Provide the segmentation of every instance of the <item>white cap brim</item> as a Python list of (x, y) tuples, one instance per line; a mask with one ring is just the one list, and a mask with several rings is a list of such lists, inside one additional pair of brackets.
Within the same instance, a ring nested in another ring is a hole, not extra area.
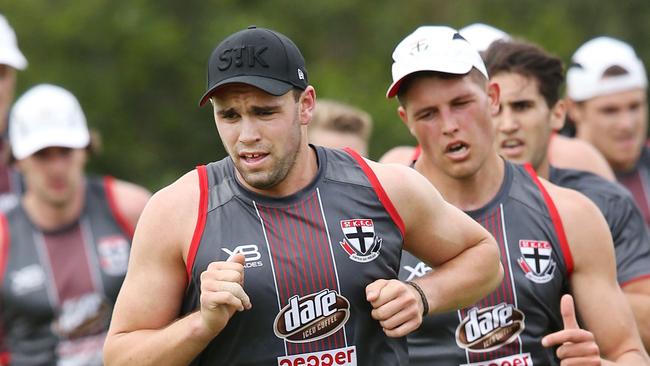
[(43, 149), (51, 147), (60, 147), (76, 149), (86, 148), (90, 142), (90, 137), (88, 131), (81, 131), (78, 133), (72, 133), (69, 131), (52, 131), (48, 133), (35, 134), (29, 138), (22, 141), (18, 146), (12, 145), (12, 152), (15, 158), (19, 160), (26, 158)]
[(461, 75), (470, 72), (473, 66), (473, 64), (469, 62), (446, 60), (447, 59), (438, 59), (434, 60), (428, 59), (406, 64), (395, 62), (392, 67), (393, 77), (393, 82), (389, 87), (386, 94), (387, 99), (395, 96), (399, 90), (402, 82), (408, 75), (418, 72), (425, 71), (430, 71)]

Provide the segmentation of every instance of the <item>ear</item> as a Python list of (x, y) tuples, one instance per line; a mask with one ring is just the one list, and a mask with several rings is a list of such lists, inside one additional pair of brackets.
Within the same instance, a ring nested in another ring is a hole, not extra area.
[(487, 88), (487, 93), (489, 101), (489, 110), (491, 116), (495, 116), (498, 114), (500, 106), (500, 88), (498, 84), (494, 82), (489, 82)]
[(563, 99), (559, 99), (552, 108), (550, 112), (550, 125), (551, 129), (555, 131), (559, 131), (564, 125), (566, 116), (566, 103)]
[(583, 111), (580, 104), (568, 98), (565, 98), (565, 107), (568, 115), (575, 125), (578, 125), (583, 119)]
[(399, 116), (402, 121), (407, 127), (410, 131), (411, 135), (415, 137), (415, 135), (414, 131), (409, 123), (408, 117), (407, 113), (405, 109), (402, 105), (400, 105), (397, 110)]
[(302, 93), (298, 102), (299, 106), (299, 115), (300, 121), (302, 125), (308, 125), (312, 119), (316, 103), (316, 93), (314, 88), (310, 84)]

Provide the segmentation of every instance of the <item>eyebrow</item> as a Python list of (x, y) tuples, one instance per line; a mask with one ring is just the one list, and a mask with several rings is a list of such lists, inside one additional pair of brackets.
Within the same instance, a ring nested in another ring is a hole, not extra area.
[(253, 106), (251, 107), (251, 111), (255, 114), (259, 113), (263, 113), (274, 112), (280, 109), (280, 105), (270, 105), (266, 106)]

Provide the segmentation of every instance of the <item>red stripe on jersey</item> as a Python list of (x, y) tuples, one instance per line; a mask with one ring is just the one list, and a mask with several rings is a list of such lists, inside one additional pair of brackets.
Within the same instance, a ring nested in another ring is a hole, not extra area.
[(134, 234), (134, 227), (124, 215), (120, 210), (117, 203), (114, 191), (114, 183), (115, 179), (110, 176), (105, 176), (103, 180), (104, 185), (107, 198), (108, 204), (113, 215), (116, 221), (122, 230), (127, 234), (130, 239), (132, 239)]
[(403, 238), (405, 237), (405, 227), (402, 219), (389, 198), (374, 172), (369, 166), (363, 157), (362, 157), (355, 151), (349, 148), (343, 149), (350, 154), (358, 163), (370, 181), (380, 201), (398, 228)]
[(48, 257), (55, 286), (58, 294), (59, 304), (63, 304), (65, 299), (73, 299), (92, 292), (96, 291), (93, 281), (93, 274), (87, 251), (87, 245), (80, 224), (77, 224), (72, 228), (61, 233), (51, 234), (42, 234), (43, 241)]
[(556, 230), (561, 250), (562, 251), (567, 269), (567, 276), (570, 276), (573, 270), (573, 259), (560, 216), (552, 199), (538, 177), (531, 164), (527, 163), (524, 166), (527, 171), (540, 190), (547, 205), (551, 218)]
[(421, 145), (418, 144), (415, 148), (413, 154), (411, 158), (411, 161), (412, 163), (416, 162), (421, 154)]
[(638, 282), (639, 281), (646, 280), (650, 279), (650, 274), (645, 274), (631, 279), (625, 282), (620, 284), (621, 289), (622, 288), (632, 283)]
[(638, 170), (633, 174), (622, 176), (617, 177), (619, 183), (626, 187), (632, 194), (636, 202), (642, 213), (646, 223), (650, 224), (650, 209), (648, 201), (648, 197), (642, 176), (641, 177), (642, 172)]
[(2, 235), (0, 239), (1, 240), (0, 245), (0, 283), (4, 283), (4, 278), (6, 270), (7, 263), (9, 255), (10, 241), (10, 237), (9, 228), (6, 216), (4, 214), (0, 214), (0, 230), (2, 230)]
[(195, 228), (187, 257), (187, 263), (186, 268), (188, 280), (188, 285), (192, 278), (192, 270), (195, 260), (201, 238), (204, 231), (207, 216), (208, 196), (208, 181), (206, 167), (205, 165), (195, 167), (198, 175), (200, 195), (199, 196), (198, 213)]

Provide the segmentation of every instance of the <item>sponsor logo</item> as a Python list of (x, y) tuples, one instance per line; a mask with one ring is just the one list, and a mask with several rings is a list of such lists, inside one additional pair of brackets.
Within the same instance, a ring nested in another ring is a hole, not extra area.
[(62, 304), (59, 316), (52, 325), (53, 332), (63, 339), (74, 339), (101, 333), (108, 327), (111, 315), (111, 309), (104, 296), (98, 293), (90, 293), (76, 298), (66, 299)]
[(533, 361), (531, 357), (530, 353), (524, 353), (511, 356), (504, 357), (487, 361), (482, 361), (473, 363), (463, 364), (460, 366), (533, 366)]
[(555, 262), (552, 258), (552, 247), (550, 243), (546, 241), (528, 240), (519, 240), (519, 246), (522, 256), (517, 261), (521, 269), (524, 271), (525, 277), (534, 282), (539, 283), (544, 283), (548, 282), (553, 278), (554, 272), (557, 266)]
[(338, 331), (347, 321), (349, 317), (349, 311), (350, 305), (347, 299), (332, 290), (326, 289), (325, 290), (302, 297), (296, 295), (290, 298), (287, 305), (281, 309), (274, 322), (274, 331), (276, 336), (290, 342), (299, 343), (308, 342), (324, 338)]
[(100, 265), (102, 269), (106, 274), (114, 276), (120, 276), (125, 274), (127, 270), (130, 250), (129, 242), (122, 235), (114, 235), (110, 236), (104, 237), (99, 240), (98, 249)]
[(254, 268), (264, 266), (261, 260), (261, 255), (258, 249), (258, 246), (253, 244), (246, 245), (242, 245), (238, 246), (233, 250), (226, 248), (221, 249), (229, 256), (228, 259), (233, 256), (237, 254), (242, 254), (245, 259), (244, 268)]
[(278, 366), (357, 366), (356, 353), (356, 346), (352, 346), (348, 347), (318, 352), (308, 353), (278, 357)]
[(374, 228), (374, 224), (372, 219), (350, 219), (340, 221), (340, 226), (345, 237), (340, 243), (341, 246), (349, 256), (349, 258), (357, 262), (363, 263), (371, 261), (378, 257), (382, 242), (382, 238), (375, 235)]
[(524, 313), (510, 304), (502, 303), (501, 304), (480, 309), (476, 308), (470, 309), (465, 317), (456, 329), (456, 341), (459, 347), (475, 352), (488, 352), (499, 348), (514, 341), (525, 328), (524, 320), (525, 318)]
[(258, 63), (258, 67), (269, 68), (268, 62), (263, 58), (267, 55), (263, 54), (267, 51), (268, 46), (244, 45), (223, 50), (219, 56), (219, 62), (217, 66), (219, 70), (223, 71), (227, 70), (232, 66), (239, 68), (243, 67), (254, 68)]
[(414, 279), (414, 278), (418, 278), (423, 276), (427, 273), (433, 270), (432, 269), (432, 268), (424, 263), (425, 262), (418, 262), (418, 264), (414, 267), (409, 266), (407, 265), (403, 266), (404, 270), (408, 271), (409, 275), (406, 281), (410, 281)]
[(15, 271), (10, 274), (11, 290), (15, 295), (20, 296), (39, 289), (43, 288), (46, 278), (45, 274), (41, 266), (37, 264), (32, 264)]

